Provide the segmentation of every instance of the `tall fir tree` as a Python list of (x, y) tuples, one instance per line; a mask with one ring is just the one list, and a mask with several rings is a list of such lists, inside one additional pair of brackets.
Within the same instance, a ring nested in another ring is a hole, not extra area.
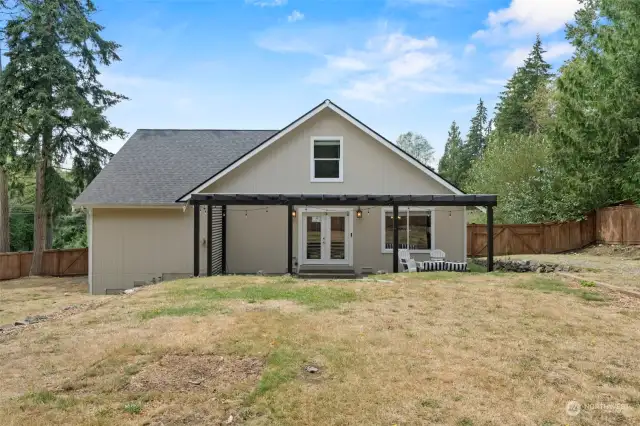
[[(10, 158), (14, 156), (14, 150), (13, 141), (8, 137), (0, 132), (0, 253), (10, 251), (10, 226), (9, 193), (9, 184), (8, 163)], [(0, 46), (0, 99), (3, 97), (2, 86), (3, 64), (2, 57), (3, 53)], [(0, 9), (4, 5), (0, 2)], [(0, 104), (3, 102), (0, 100)]]
[(532, 49), (522, 66), (518, 68), (512, 77), (507, 83), (504, 91), (500, 94), (499, 101), (496, 107), (496, 115), (494, 121), (497, 130), (501, 132), (525, 134), (535, 133), (535, 123), (527, 109), (527, 105), (533, 98), (539, 87), (547, 84), (552, 80), (551, 65), (545, 61), (543, 56), (545, 52), (539, 35), (537, 37)]
[(482, 99), (480, 99), (476, 109), (476, 113), (472, 119), (469, 131), (465, 145), (465, 151), (467, 163), (469, 165), (481, 157), (486, 145), (486, 129), (488, 116), (487, 109)]
[(554, 157), (562, 174), (563, 184), (563, 197), (567, 202), (566, 208), (568, 212), (582, 212), (623, 199), (630, 198), (640, 201), (640, 89), (640, 5), (636, 2), (621, 0), (585, 0), (576, 15), (575, 23), (567, 26), (567, 37), (576, 49), (575, 57), (562, 68), (557, 87), (559, 92), (552, 135)]
[(107, 66), (119, 59), (117, 52), (119, 45), (101, 38), (102, 27), (90, 18), (97, 11), (91, 0), (17, 0), (16, 14), (7, 21), (5, 30), (9, 61), (2, 80), (3, 97), (0, 106), (0, 133), (21, 141), (19, 152), (34, 166), (36, 174), (36, 187), (34, 233), (34, 247), (30, 275), (41, 274), (43, 250), (45, 246), (47, 213), (51, 207), (47, 205), (46, 175), (51, 166), (71, 157), (85, 158), (91, 153), (104, 152), (99, 144), (115, 137), (125, 137), (124, 131), (111, 125), (104, 114), (107, 109), (126, 98), (103, 87), (99, 80), (99, 65)]
[(461, 137), (461, 133), (457, 123), (453, 121), (449, 130), (448, 137), (445, 147), (444, 153), (439, 163), (438, 168), (439, 173), (448, 180), (455, 184), (456, 186), (460, 185), (460, 181), (462, 174), (462, 153), (463, 141)]

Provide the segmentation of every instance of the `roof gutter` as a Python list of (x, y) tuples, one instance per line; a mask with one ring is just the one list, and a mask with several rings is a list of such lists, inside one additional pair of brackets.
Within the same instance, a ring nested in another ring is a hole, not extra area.
[(73, 203), (72, 206), (74, 208), (94, 208), (127, 209), (133, 209), (131, 208), (140, 209), (184, 209), (187, 203), (179, 202), (173, 203), (161, 203), (153, 204), (149, 203), (141, 204), (131, 203), (127, 204), (111, 203)]

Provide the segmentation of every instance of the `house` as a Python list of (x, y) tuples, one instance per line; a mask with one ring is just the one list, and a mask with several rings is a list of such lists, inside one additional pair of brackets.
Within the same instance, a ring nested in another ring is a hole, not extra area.
[(358, 274), (397, 269), (397, 247), (410, 249), (415, 259), (428, 259), (431, 249), (442, 249), (451, 261), (466, 261), (466, 207), (485, 206), (491, 218), (496, 196), (465, 194), (429, 167), (421, 163), (332, 102), (326, 100), (281, 130), (137, 130), (74, 203), (88, 210), (89, 270), (90, 293), (97, 294), (133, 287), (138, 282), (217, 273), (254, 274), (258, 272), (278, 274), (325, 268), (344, 269)]

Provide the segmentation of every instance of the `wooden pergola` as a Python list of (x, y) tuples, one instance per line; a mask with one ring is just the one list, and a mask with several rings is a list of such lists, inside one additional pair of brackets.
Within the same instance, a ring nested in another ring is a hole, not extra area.
[(288, 236), (288, 246), (287, 263), (288, 273), (293, 274), (293, 211), (295, 206), (368, 206), (393, 207), (393, 272), (398, 273), (398, 250), (399, 244), (398, 219), (400, 207), (433, 207), (437, 206), (452, 207), (485, 207), (487, 214), (487, 229), (488, 237), (487, 248), (488, 272), (493, 271), (493, 209), (497, 204), (497, 196), (469, 194), (461, 195), (358, 195), (296, 194), (204, 194), (192, 194), (189, 203), (194, 206), (194, 276), (199, 276), (200, 234), (200, 222), (199, 207), (203, 205), (208, 206), (207, 275), (212, 275), (212, 207), (221, 207), (222, 221), (222, 274), (226, 274), (226, 207), (235, 205), (250, 206), (287, 206)]

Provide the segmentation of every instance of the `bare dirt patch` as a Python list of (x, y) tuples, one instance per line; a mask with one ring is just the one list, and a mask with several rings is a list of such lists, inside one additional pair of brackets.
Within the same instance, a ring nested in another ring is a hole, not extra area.
[[(257, 311), (266, 311), (273, 310), (288, 313), (300, 312), (305, 310), (304, 306), (289, 300), (269, 300), (258, 303), (240, 302), (239, 304), (244, 310), (248, 312)], [(234, 304), (229, 305), (235, 308)]]
[(50, 277), (27, 277), (22, 279), (0, 281), (0, 325), (11, 323), (21, 320), (27, 316), (46, 314), (57, 311), (67, 306), (91, 301), (97, 298), (88, 294), (88, 286), (86, 277), (66, 277), (62, 278)]
[(597, 256), (616, 257), (632, 260), (640, 260), (640, 245), (633, 245), (629, 246), (621, 245), (611, 245), (600, 244), (588, 247), (578, 252), (580, 254)]
[(129, 390), (148, 392), (152, 391), (167, 392), (227, 392), (239, 386), (257, 383), (264, 366), (264, 362), (256, 358), (241, 358), (207, 355), (166, 355), (156, 363), (147, 366), (132, 378), (129, 385)]

